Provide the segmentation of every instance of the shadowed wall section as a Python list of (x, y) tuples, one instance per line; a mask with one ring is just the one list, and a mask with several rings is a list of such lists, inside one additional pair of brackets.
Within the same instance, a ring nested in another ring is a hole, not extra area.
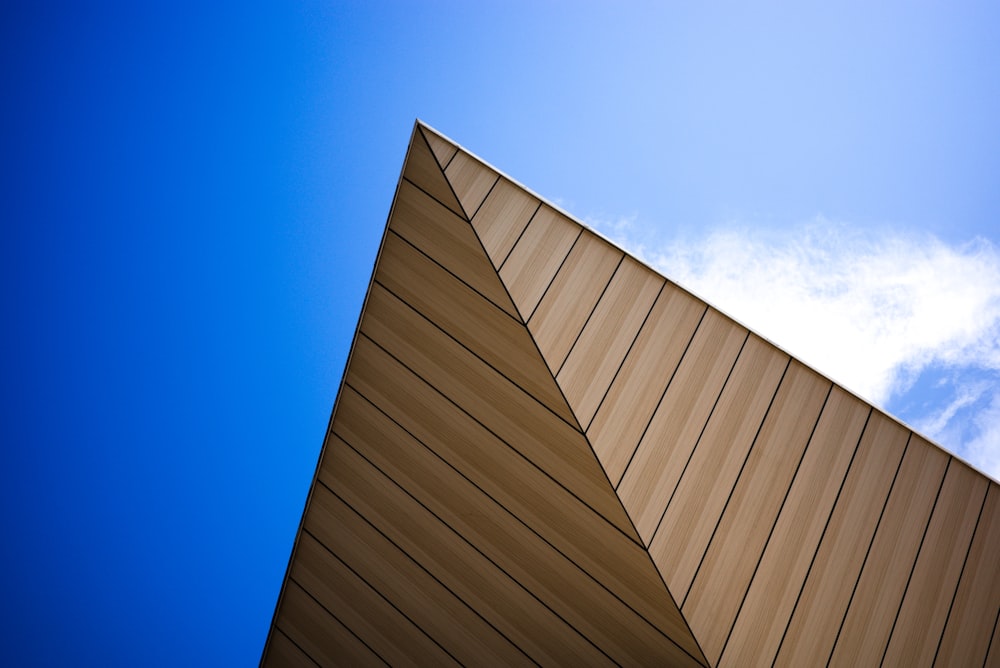
[(413, 133), (373, 277), (262, 660), (265, 665), (813, 665), (830, 661), (835, 665), (982, 665), (999, 654), (992, 646), (999, 608), (1000, 492), (997, 485), (659, 275), (420, 122)]

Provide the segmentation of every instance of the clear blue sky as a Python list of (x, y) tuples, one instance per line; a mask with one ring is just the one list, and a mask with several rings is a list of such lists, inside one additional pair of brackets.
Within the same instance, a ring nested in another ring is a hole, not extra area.
[(0, 578), (5, 662), (16, 666), (254, 665), (260, 654), (414, 120), (419, 117), (568, 211), (593, 221), (627, 219), (661, 243), (730, 224), (779, 230), (820, 216), (856, 226), (916, 230), (957, 246), (981, 236), (993, 250), (1000, 237), (1000, 12), (996, 3), (644, 3), (154, 2), (6, 3), (0, 9), (0, 252), (3, 569)]

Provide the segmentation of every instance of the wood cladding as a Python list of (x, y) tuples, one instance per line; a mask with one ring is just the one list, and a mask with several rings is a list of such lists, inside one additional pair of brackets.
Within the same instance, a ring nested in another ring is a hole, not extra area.
[(265, 665), (985, 665), (1000, 660), (1000, 488), (989, 480), (641, 264), (424, 125), (416, 125), (372, 281), (263, 655)]

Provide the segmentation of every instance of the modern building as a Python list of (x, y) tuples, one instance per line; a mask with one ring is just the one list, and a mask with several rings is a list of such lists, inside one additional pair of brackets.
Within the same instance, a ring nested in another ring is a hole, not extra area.
[(966, 666), (1000, 665), (1000, 488), (996, 483), (666, 279), (419, 121), (414, 129), (372, 279), (262, 660), (263, 665), (389, 665)]

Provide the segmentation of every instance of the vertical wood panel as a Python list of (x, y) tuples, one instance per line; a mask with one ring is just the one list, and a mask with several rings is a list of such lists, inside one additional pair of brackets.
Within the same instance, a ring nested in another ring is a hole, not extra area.
[(664, 283), (662, 278), (630, 257), (626, 257), (621, 263), (557, 376), (557, 380), (581, 425), (588, 425), (616, 374)]
[[(690, 651), (692, 645), (682, 640), (689, 635), (686, 626), (643, 548), (572, 496), (533, 465), (465, 415), (455, 412), (444, 398), (376, 348), (367, 355), (361, 349), (356, 354), (336, 418), (336, 429), (353, 433), (359, 430), (356, 424), (374, 411), (354, 390), (354, 386), (366, 393), (392, 418), (399, 423), (430, 449), (517, 516), (588, 572), (593, 574), (627, 603)], [(394, 378), (393, 384), (380, 383), (383, 377)]]
[(542, 354), (553, 374), (559, 369), (622, 258), (623, 254), (592, 233), (583, 231), (528, 321), (528, 326)]
[(480, 206), (490, 190), (499, 178), (496, 172), (463, 151), (459, 151), (452, 159), (444, 172), (459, 200), (465, 213), (466, 218), (471, 218)]
[(388, 665), (338, 620), (321, 607), (308, 593), (292, 580), (288, 580), (284, 589), (278, 623), (280, 629), (315, 661), (321, 665), (382, 666)]
[(499, 268), (528, 224), (540, 204), (538, 200), (502, 177), (489, 194), (472, 220), (472, 224), (495, 268)]
[(982, 665), (990, 642), (991, 632), (1000, 609), (1000, 516), (1000, 487), (995, 483), (988, 483), (987, 498), (974, 535), (973, 541), (941, 642), (936, 661), (937, 666)]
[(618, 492), (642, 539), (648, 543), (651, 539), (669, 499), (703, 429), (748, 333), (745, 329), (737, 325), (714, 309), (708, 309), (667, 390), (653, 416), (618, 487)]
[(468, 222), (453, 214), (407, 181), (403, 181), (400, 186), (390, 224), (390, 228), (487, 299), (514, 317), (519, 317), (507, 292), (492, 266), (487, 259), (479, 241)]
[(881, 660), (897, 612), (930, 517), (949, 459), (945, 453), (933, 447), (921, 447), (914, 438), (907, 449), (856, 587), (831, 658), (832, 665), (845, 666), (874, 665)]
[(297, 646), (279, 629), (274, 628), (268, 639), (267, 652), (262, 662), (262, 666), (275, 666), (281, 668), (314, 668), (319, 665), (314, 661)]
[(300, 541), (291, 577), (307, 591), (325, 608), (336, 613), (339, 619), (369, 647), (377, 648), (382, 657), (393, 666), (420, 665), (430, 662), (437, 666), (458, 665), (455, 661), (407, 618), (316, 541), (307, 536)]
[(450, 339), (410, 308), (375, 285), (371, 290), (362, 331), (396, 357), (406, 362), (412, 370), (504, 441), (513, 447), (624, 532), (634, 536), (629, 520), (583, 436), (579, 431)]
[(643, 434), (706, 309), (703, 303), (670, 283), (663, 287), (649, 315), (587, 431), (588, 436), (612, 483), (618, 485), (630, 458)]
[(420, 127), (439, 165), (444, 169), (457, 151), (457, 147), (452, 144), (425, 126)]
[(324, 480), (350, 505), (451, 590), (477, 610), (508, 638), (538, 662), (568, 665), (607, 665), (611, 662), (584, 637), (573, 629), (458, 535), (349, 447), (336, 448), (333, 465), (324, 468)]
[(835, 385), (828, 399), (755, 573), (719, 662), (721, 666), (770, 665), (775, 655), (845, 476), (870, 412), (870, 407)]
[[(954, 596), (987, 488), (987, 482), (985, 478), (960, 462), (954, 460), (948, 470), (909, 584), (906, 590), (884, 660), (885, 665), (928, 665), (932, 662), (941, 637), (949, 607)], [(915, 436), (919, 447), (929, 448), (934, 447)]]
[(530, 223), (502, 266), (499, 273), (523, 319), (528, 320), (582, 230), (578, 224), (543, 204)]
[(727, 384), (657, 529), (649, 549), (668, 586), (678, 600), (684, 599), (748, 452), (774, 396), (789, 360), (788, 356), (761, 339), (751, 334), (739, 357)]
[(780, 386), (771, 408), (750, 451), (742, 471), (682, 608), (710, 663), (716, 664), (727, 637), (803, 454), (831, 388), (831, 383), (797, 361), (793, 361)]
[(904, 428), (880, 413), (874, 413), (870, 418), (797, 603), (777, 656), (776, 665), (799, 666), (812, 664), (819, 657), (827, 657), (833, 647), (836, 634), (845, 613), (853, 586), (857, 579), (906, 447), (909, 434)]
[[(696, 665), (696, 661), (671, 640), (615, 597), (595, 579), (561, 554), (501, 506), (381, 414), (369, 413), (370, 418), (343, 436), (351, 446), (393, 480), (450, 528), (529, 591), (570, 625), (601, 648), (620, 664), (638, 663), (651, 657), (672, 665)], [(320, 475), (325, 481), (327, 473), (325, 468)]]
[(404, 169), (404, 176), (435, 199), (455, 213), (465, 218), (463, 210), (423, 136), (418, 128), (414, 128), (409, 151)]
[(567, 420), (575, 420), (554, 379), (541, 358), (524, 326), (496, 307), (432, 262), (394, 233), (386, 236), (375, 279), (469, 349), (473, 351), (501, 373)]
[(333, 552), (464, 664), (532, 665), (530, 659), (519, 649), (490, 625), (465, 602), (460, 599), (325, 487), (317, 485), (305, 524), (317, 539), (311, 539), (311, 533), (304, 533), (303, 537), (323, 545)]

